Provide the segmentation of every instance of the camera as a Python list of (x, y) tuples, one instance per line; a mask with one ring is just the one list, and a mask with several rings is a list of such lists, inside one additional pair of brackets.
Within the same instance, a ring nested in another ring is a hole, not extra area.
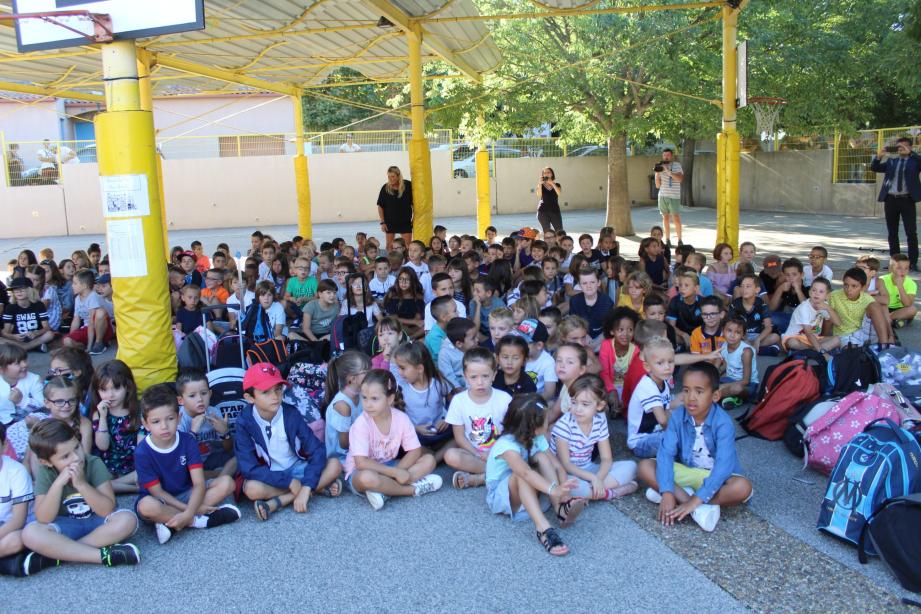
[(660, 172), (664, 171), (665, 167), (665, 165), (669, 164), (668, 162), (664, 161), (660, 161), (654, 165), (654, 172)]
[(548, 176), (542, 176), (542, 181), (545, 182), (549, 181), (550, 177)]
[(887, 153), (896, 153), (900, 150), (899, 149), (898, 145), (888, 145), (884, 148)]

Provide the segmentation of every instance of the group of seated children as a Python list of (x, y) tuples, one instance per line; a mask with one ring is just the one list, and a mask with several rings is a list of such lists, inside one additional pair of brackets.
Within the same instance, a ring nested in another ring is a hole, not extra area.
[[(298, 238), (281, 244), (254, 232), (251, 254), (239, 271), (225, 244), (209, 261), (198, 244), (176, 253), (169, 280), (178, 333), (187, 335), (203, 324), (220, 332), (236, 325), (252, 338), (298, 340), (329, 360), (321, 410), (315, 415), (285, 400), (286, 381), (275, 364), (250, 365), (242, 384), (247, 405), (239, 415), (224, 415), (212, 405), (206, 376), (183, 370), (175, 383), (152, 386), (139, 397), (130, 368), (116, 359), (94, 368), (85, 348), (106, 342), (110, 317), (95, 318), (93, 271), (81, 266), (71, 276), (74, 332), (86, 335), (54, 350), (46, 384), (28, 370), (27, 351), (47, 335), (7, 337), (12, 304), (3, 313), (6, 342), (0, 343), (0, 407), (5, 455), (0, 466), (0, 491), (12, 493), (0, 506), (0, 572), (26, 576), (64, 561), (135, 565), (140, 559), (137, 547), (127, 542), (141, 520), (151, 525), (161, 545), (186, 528), (214, 528), (240, 519), (240, 510), (225, 500), (245, 495), (262, 521), (287, 506), (306, 513), (314, 494), (338, 498), (347, 488), (379, 511), (391, 497), (425, 495), (443, 487), (438, 465), (451, 467), (454, 489), (484, 486), (489, 511), (534, 522), (539, 543), (554, 556), (569, 550), (543, 513), (548, 501), (559, 527), (569, 527), (591, 501), (611, 501), (635, 492), (642, 483), (666, 525), (690, 516), (706, 531), (714, 530), (722, 507), (742, 503), (753, 493), (735, 454), (733, 421), (725, 411), (750, 399), (758, 386), (757, 356), (809, 347), (824, 353), (845, 344), (894, 343), (895, 330), (914, 317), (915, 283), (907, 277), (908, 258), (892, 255), (889, 274), (877, 277), (881, 263), (865, 256), (843, 274), (843, 289), (831, 292), (825, 249), (813, 248), (808, 263), (768, 255), (756, 275), (754, 244), (742, 244), (737, 262), (731, 245), (718, 245), (711, 264), (689, 245), (678, 245), (672, 258), (655, 235), (642, 240), (638, 262), (622, 258), (612, 229), (605, 228), (596, 248), (590, 235), (579, 236), (579, 252), (566, 232), (547, 231), (541, 241), (528, 227), (497, 243), (495, 228), (487, 229), (487, 242), (471, 236), (446, 238), (442, 226), (427, 243), (396, 239), (385, 254), (375, 239), (360, 232), (353, 247), (338, 239), (316, 251), (312, 242)], [(367, 331), (351, 349), (329, 346), (336, 319), (361, 314)], [(615, 460), (607, 417), (626, 417), (626, 447), (637, 460)], [(137, 493), (133, 510), (116, 509), (115, 493)], [(12, 279), (14, 305), (26, 304), (26, 283)], [(684, 366), (679, 393), (673, 393), (675, 366)]]

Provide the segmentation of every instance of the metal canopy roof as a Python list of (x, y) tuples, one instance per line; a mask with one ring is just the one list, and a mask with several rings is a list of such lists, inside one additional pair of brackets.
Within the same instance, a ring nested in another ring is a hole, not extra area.
[[(497, 67), (502, 58), (484, 22), (469, 21), (426, 24), (424, 18), (467, 17), (479, 14), (472, 0), (306, 0), (206, 0), (206, 29), (138, 40), (139, 47), (150, 53), (156, 64), (151, 75), (154, 95), (265, 90), (288, 94), (321, 82), (333, 69), (347, 65), (373, 80), (405, 79), (408, 62), (405, 32), (418, 28), (422, 32), (424, 60), (442, 60), (468, 78), (479, 80), (481, 74)], [(101, 68), (98, 45), (49, 52), (17, 53), (15, 31), (9, 22), (0, 20), (0, 82), (0, 91), (15, 83), (22, 86), (17, 91), (39, 94), (53, 91), (71, 99), (82, 93), (94, 98), (102, 93)], [(0, 0), (0, 12), (12, 13), (12, 0)], [(377, 25), (383, 16), (391, 24)]]

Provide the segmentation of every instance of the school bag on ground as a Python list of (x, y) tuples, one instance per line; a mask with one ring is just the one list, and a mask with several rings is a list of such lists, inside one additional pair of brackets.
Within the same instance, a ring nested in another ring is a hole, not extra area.
[(785, 445), (792, 454), (800, 458), (805, 458), (806, 453), (804, 443), (804, 436), (809, 426), (832, 409), (840, 399), (836, 398), (822, 399), (812, 404), (805, 404), (790, 417), (787, 429), (784, 431), (783, 440)]
[[(912, 434), (888, 418), (869, 423), (865, 429), (844, 446), (829, 479), (817, 524), (818, 529), (856, 545), (867, 521), (887, 499), (903, 496), (921, 491), (921, 446)], [(876, 551), (871, 542), (865, 550), (874, 555)]]
[(820, 369), (814, 359), (796, 358), (779, 363), (767, 370), (759, 392), (759, 401), (740, 421), (741, 426), (749, 433), (770, 440), (778, 440), (782, 438), (792, 416), (801, 408), (818, 400), (823, 390), (819, 375)]
[(842, 396), (858, 390), (864, 390), (870, 385), (881, 381), (881, 370), (880, 363), (875, 354), (868, 347), (858, 346), (848, 346), (835, 353), (829, 365), (830, 385), (830, 394), (837, 396)]
[(914, 493), (909, 495), (886, 500), (867, 522), (860, 536), (858, 547), (859, 562), (867, 564), (868, 547), (875, 551), (903, 587), (914, 592), (921, 592), (921, 514), (921, 494)]
[(247, 361), (250, 365), (258, 363), (268, 362), (276, 366), (280, 366), (288, 359), (288, 351), (286, 341), (275, 339), (268, 339), (264, 341), (254, 343), (245, 353)]
[(304, 418), (310, 428), (320, 441), (325, 441), (325, 423), (321, 409), (325, 394), (325, 382), (328, 368), (326, 364), (313, 364), (313, 355), (297, 354), (292, 354), (282, 368), (282, 373), (290, 385), (284, 389), (284, 403), (295, 406)]
[(809, 466), (827, 475), (832, 471), (845, 445), (872, 423), (880, 419), (888, 419), (898, 425), (902, 421), (898, 409), (892, 402), (879, 396), (863, 392), (852, 392), (840, 400), (828, 411), (809, 425), (804, 436), (804, 445), (807, 455), (807, 462)]

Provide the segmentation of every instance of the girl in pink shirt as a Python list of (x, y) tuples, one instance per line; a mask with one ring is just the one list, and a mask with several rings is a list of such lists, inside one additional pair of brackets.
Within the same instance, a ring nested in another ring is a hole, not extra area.
[[(442, 477), (432, 473), (436, 465), (434, 457), (430, 454), (423, 454), (415, 429), (408, 416), (394, 407), (400, 403), (396, 380), (390, 372), (380, 369), (372, 369), (366, 375), (361, 387), (362, 414), (355, 420), (349, 431), (349, 448), (345, 463), (346, 479), (352, 491), (359, 495), (364, 494), (374, 510), (380, 510), (388, 497), (395, 496), (418, 496), (438, 490), (442, 485)], [(397, 460), (401, 446), (405, 453), (401, 459)]]

